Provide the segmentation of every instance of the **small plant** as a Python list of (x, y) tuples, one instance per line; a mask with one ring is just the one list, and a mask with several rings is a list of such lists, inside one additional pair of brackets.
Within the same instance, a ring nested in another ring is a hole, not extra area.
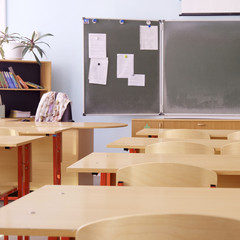
[(17, 33), (8, 33), (8, 27), (6, 27), (4, 32), (2, 31), (0, 31), (0, 54), (3, 59), (4, 57), (4, 55), (3, 44), (6, 43), (17, 41), (20, 41), (20, 35)]
[[(24, 37), (22, 36), (20, 41), (23, 45), (23, 50), (22, 52), (23, 56), (28, 52), (32, 53), (34, 56), (38, 64), (41, 65), (41, 63), (37, 55), (37, 53), (39, 54), (41, 58), (42, 58), (44, 54), (46, 56), (45, 52), (43, 50), (39, 45), (39, 44), (43, 44), (49, 47), (50, 47), (48, 43), (41, 41), (40, 40), (45, 37), (49, 36), (53, 36), (53, 35), (49, 33), (38, 36), (37, 35), (35, 31), (34, 31), (31, 38)], [(21, 47), (20, 45), (19, 47)]]
[(32, 53), (38, 64), (41, 65), (38, 55), (40, 55), (41, 59), (44, 55), (46, 56), (45, 52), (44, 51), (40, 46), (43, 44), (49, 47), (50, 47), (48, 43), (42, 41), (42, 38), (49, 36), (53, 36), (53, 35), (49, 33), (38, 36), (35, 31), (33, 33), (31, 37), (31, 38), (26, 37), (22, 36), (18, 33), (8, 33), (8, 27), (6, 27), (4, 32), (0, 30), (0, 54), (3, 59), (5, 58), (4, 50), (3, 47), (3, 43), (16, 42), (21, 43), (21, 46), (14, 47), (17, 48), (22, 48), (22, 58), (27, 52)]

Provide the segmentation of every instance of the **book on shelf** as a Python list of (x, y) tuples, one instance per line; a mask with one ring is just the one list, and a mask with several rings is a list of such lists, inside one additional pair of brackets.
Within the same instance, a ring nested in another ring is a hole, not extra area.
[(13, 118), (29, 118), (31, 116), (31, 112), (29, 111), (12, 110), (10, 112), (10, 117)]
[(8, 73), (9, 72), (3, 71), (3, 74), (5, 78), (9, 88), (15, 88), (15, 85), (14, 85), (10, 76)]
[(28, 81), (24, 82), (28, 85), (27, 86), (37, 89), (43, 89), (43, 87), (35, 83), (33, 83)]
[(19, 86), (16, 80), (15, 79), (14, 75), (10, 72), (8, 73), (13, 83), (14, 87), (15, 88), (19, 88)]
[(4, 75), (3, 72), (0, 72), (0, 76), (1, 78), (2, 84), (4, 88), (8, 88), (9, 87)]
[(0, 71), (0, 88), (4, 88), (19, 89), (27, 89), (31, 88), (36, 89), (43, 89), (43, 87), (35, 83), (28, 81), (24, 81), (19, 75), (15, 74), (15, 73), (12, 67), (8, 67), (8, 70), (10, 71)]
[(22, 88), (27, 89), (29, 88), (24, 80), (18, 75), (16, 75), (16, 78), (19, 82), (22, 87)]
[(2, 72), (0, 72), (0, 84), (1, 88), (7, 88), (7, 86), (5, 82), (5, 80), (2, 74)]
[(16, 88), (20, 88), (21, 90), (22, 87), (18, 80), (16, 75), (12, 67), (10, 67), (12, 66), (8, 67), (9, 71), (9, 73), (15, 83), (16, 87)]

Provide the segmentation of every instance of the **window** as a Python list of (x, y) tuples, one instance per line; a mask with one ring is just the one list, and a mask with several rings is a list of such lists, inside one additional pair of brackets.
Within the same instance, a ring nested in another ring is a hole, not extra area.
[(0, 31), (4, 31), (4, 30), (6, 26), (6, 0), (0, 0)]

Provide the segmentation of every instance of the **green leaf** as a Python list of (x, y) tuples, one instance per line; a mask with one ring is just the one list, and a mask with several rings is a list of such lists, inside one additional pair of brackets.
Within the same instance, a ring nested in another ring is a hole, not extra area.
[(33, 50), (32, 52), (38, 64), (41, 66), (41, 63), (37, 56), (34, 52)]
[(34, 40), (37, 41), (45, 37), (49, 36), (53, 36), (53, 34), (47, 33), (48, 34), (44, 34), (40, 36), (36, 39)]

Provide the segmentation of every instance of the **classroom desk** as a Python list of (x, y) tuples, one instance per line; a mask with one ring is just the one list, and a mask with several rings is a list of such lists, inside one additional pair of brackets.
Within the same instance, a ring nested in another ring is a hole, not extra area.
[(107, 147), (112, 148), (117, 148), (130, 149), (132, 153), (133, 152), (145, 151), (145, 148), (147, 145), (159, 142), (172, 141), (184, 141), (204, 144), (214, 148), (216, 153), (220, 153), (221, 147), (226, 144), (234, 142), (238, 142), (240, 140), (219, 140), (199, 139), (172, 139), (154, 138), (150, 138), (142, 137), (144, 138), (138, 137), (124, 137), (119, 139), (118, 139), (108, 144)]
[(103, 218), (134, 214), (204, 214), (232, 218), (240, 220), (240, 189), (202, 188), (146, 187), (124, 187), (74, 186), (54, 185), (50, 186), (46, 185), (0, 209), (0, 234), (12, 235), (45, 236), (57, 236), (74, 237), (78, 228), (83, 225)]
[(75, 163), (67, 167), (67, 172), (71, 172), (106, 173), (111, 174), (107, 176), (111, 179), (106, 180), (108, 185), (116, 185), (115, 176), (116, 172), (119, 168), (126, 167), (133, 164), (138, 164), (148, 162), (162, 162), (181, 163), (206, 168), (212, 170), (216, 172), (218, 176), (218, 187), (236, 187), (240, 188), (240, 156), (228, 155), (212, 155), (190, 154), (191, 155), (166, 154), (135, 153), (130, 154), (126, 153), (105, 153), (93, 152)]
[[(14, 119), (0, 119), (0, 126), (14, 128), (20, 131), (20, 134), (38, 134), (33, 131), (40, 131), (44, 134), (44, 130), (53, 131), (60, 129), (62, 130), (62, 152), (61, 175), (61, 184), (72, 184), (76, 185), (81, 184), (86, 184), (93, 185), (93, 178), (92, 174), (84, 174), (80, 177), (76, 174), (64, 172), (67, 166), (68, 166), (92, 152), (94, 147), (94, 129), (118, 128), (128, 126), (124, 123), (90, 122), (24, 122)], [(33, 168), (33, 180), (31, 184), (31, 189), (35, 189), (44, 185), (52, 183), (52, 174), (53, 170), (52, 163), (53, 149), (49, 146), (54, 146), (53, 137), (50, 137), (33, 144), (33, 153), (34, 157)], [(55, 178), (60, 175), (56, 173)], [(60, 179), (57, 177), (58, 184)], [(49, 134), (55, 132), (48, 132)]]
[[(195, 129), (196, 131), (200, 131), (205, 132), (209, 134), (211, 139), (227, 139), (227, 135), (230, 133), (235, 132), (240, 130), (229, 130), (223, 129), (225, 130), (215, 129)], [(165, 131), (169, 130), (171, 129), (167, 129), (151, 128), (145, 128), (138, 131), (137, 130), (136, 135), (140, 137), (158, 137), (158, 135)], [(192, 130), (194, 130), (193, 128)]]
[[(1, 150), (0, 151), (1, 157), (0, 161), (1, 171), (0, 182), (14, 182), (17, 178), (18, 186), (18, 198), (25, 194), (29, 193), (30, 188), (31, 170), (32, 154), (31, 150), (33, 142), (39, 139), (44, 138), (39, 136), (0, 136), (0, 146)], [(15, 161), (11, 161), (11, 156), (14, 156), (17, 161), (17, 171), (14, 171), (15, 169), (14, 165)], [(13, 148), (17, 151), (12, 151)]]
[(71, 128), (67, 127), (60, 127), (56, 126), (52, 127), (48, 126), (36, 126), (31, 124), (31, 126), (13, 127), (11, 127), (18, 131), (19, 135), (24, 136), (35, 135), (39, 135), (48, 136), (52, 137), (53, 145), (52, 143), (53, 153), (53, 162), (53, 184), (57, 184), (57, 185), (61, 184), (61, 172), (62, 152), (62, 132), (67, 130)]

